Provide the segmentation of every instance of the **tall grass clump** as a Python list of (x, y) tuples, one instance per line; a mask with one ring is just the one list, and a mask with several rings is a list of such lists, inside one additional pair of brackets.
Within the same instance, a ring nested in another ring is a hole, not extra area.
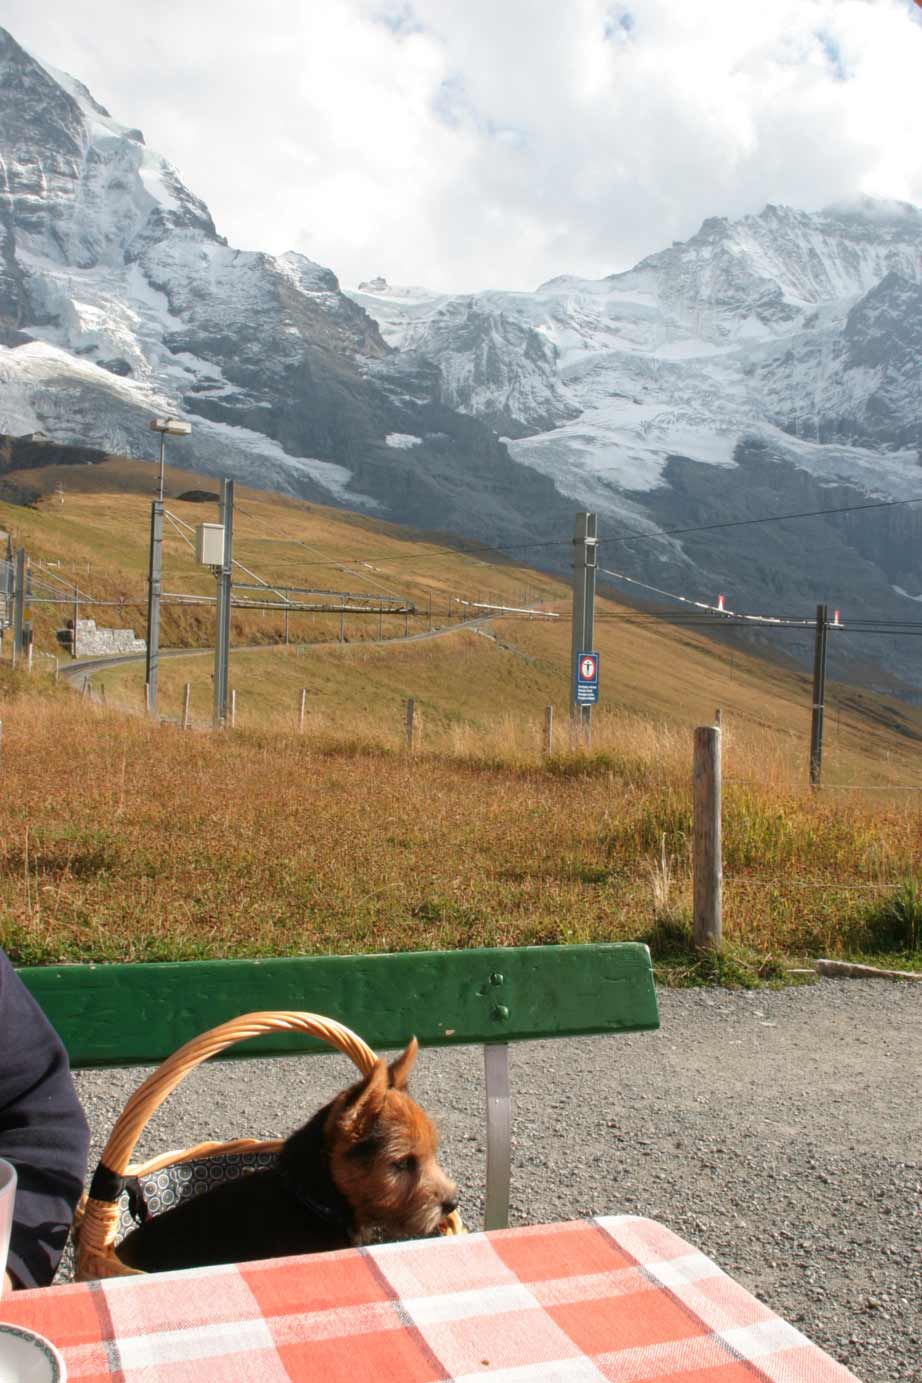
[(0, 717), (3, 721), (3, 791), (0, 795), (0, 940), (18, 960), (128, 960), (438, 948), (648, 938), (664, 974), (730, 981), (732, 968), (762, 979), (782, 955), (846, 954), (891, 942), (919, 947), (919, 876), (922, 818), (918, 805), (884, 801), (836, 803), (796, 789), (785, 779), (784, 745), (765, 785), (736, 781), (752, 747), (741, 735), (729, 744), (725, 813), (724, 953), (707, 961), (690, 954), (691, 847), (690, 736), (626, 716), (598, 717), (591, 750), (560, 745), (545, 758), (537, 718), (494, 718), (482, 735), (423, 706), (423, 735), (410, 752), (397, 715), (383, 729), (381, 717), (362, 711), (338, 719), (310, 706), (303, 734), (294, 716), (221, 734), (188, 732), (92, 704), (66, 691), (43, 694), (4, 673), (0, 685)]
[(868, 951), (917, 953), (922, 951), (922, 889), (914, 878), (909, 878), (900, 883), (893, 893), (870, 905), (867, 909), (855, 940), (856, 947)]

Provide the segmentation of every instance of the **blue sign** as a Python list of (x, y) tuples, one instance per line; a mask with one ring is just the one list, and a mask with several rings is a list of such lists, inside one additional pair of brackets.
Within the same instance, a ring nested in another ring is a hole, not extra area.
[(576, 667), (576, 702), (580, 705), (590, 705), (597, 704), (599, 699), (599, 654), (595, 651), (584, 651), (577, 654)]

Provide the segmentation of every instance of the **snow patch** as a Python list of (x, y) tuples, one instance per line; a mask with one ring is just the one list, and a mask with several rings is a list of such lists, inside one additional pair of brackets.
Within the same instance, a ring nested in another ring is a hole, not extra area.
[(409, 449), (422, 444), (423, 439), (414, 435), (394, 432), (387, 434), (385, 438), (386, 446), (396, 449)]

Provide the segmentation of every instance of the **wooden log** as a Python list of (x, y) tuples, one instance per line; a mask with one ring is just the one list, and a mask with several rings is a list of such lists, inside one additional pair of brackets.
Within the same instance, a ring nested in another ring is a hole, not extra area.
[(850, 962), (821, 958), (813, 962), (817, 973), (832, 977), (863, 978), (884, 978), (892, 980), (901, 980), (922, 981), (922, 972), (912, 972), (886, 969)]

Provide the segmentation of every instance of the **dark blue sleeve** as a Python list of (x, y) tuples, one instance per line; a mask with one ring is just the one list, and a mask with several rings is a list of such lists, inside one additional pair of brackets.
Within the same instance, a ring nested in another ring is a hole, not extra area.
[(72, 1081), (65, 1049), (42, 1010), (16, 974), (7, 956), (0, 950), (0, 1155), (17, 1167), (18, 1183), (7, 1271), (24, 1287), (47, 1285), (54, 1276), (82, 1189), (88, 1155), (88, 1127)]

